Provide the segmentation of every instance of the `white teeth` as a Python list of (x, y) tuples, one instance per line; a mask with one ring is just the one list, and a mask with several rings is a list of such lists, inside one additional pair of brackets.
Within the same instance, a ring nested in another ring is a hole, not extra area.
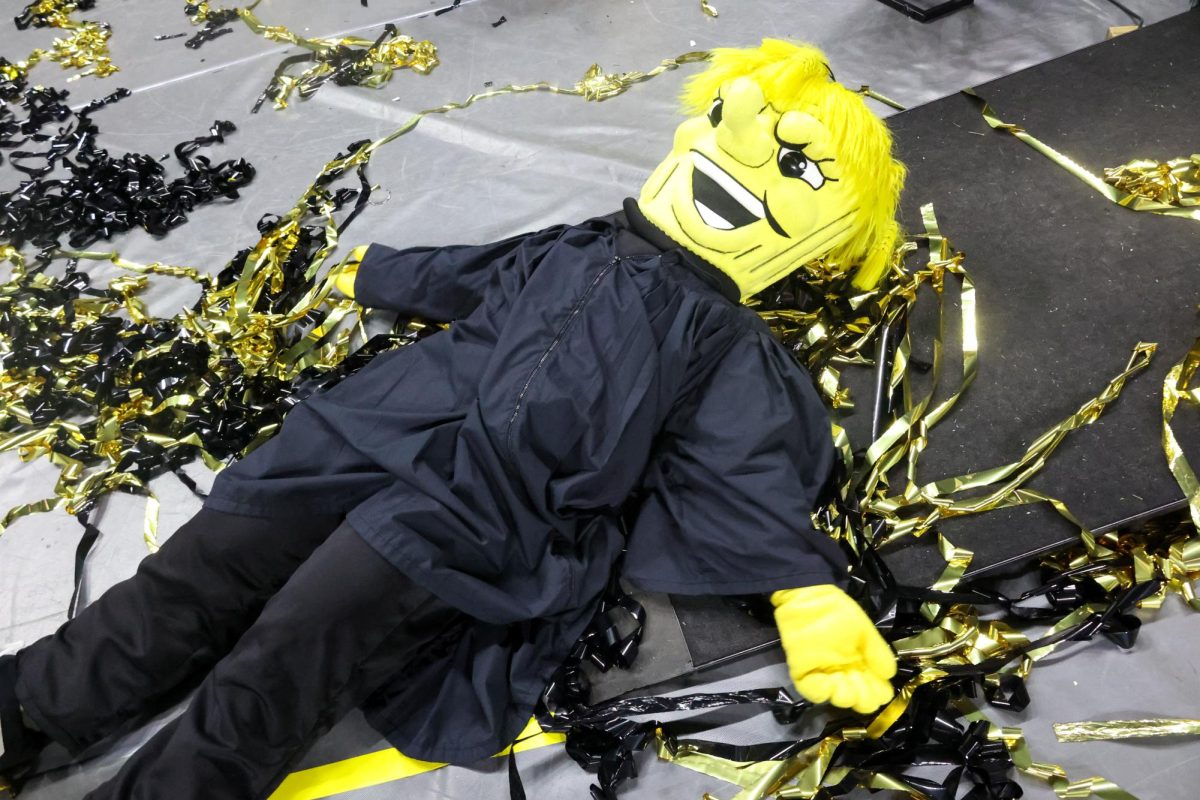
[(735, 226), (699, 201), (695, 199), (694, 204), (702, 220), (707, 226), (724, 230), (730, 230)]
[[(726, 171), (705, 156), (698, 152), (692, 151), (694, 167), (716, 182), (731, 196), (750, 213), (762, 220), (765, 216), (764, 204), (752, 193), (740, 184)], [(701, 205), (697, 203), (698, 210)]]

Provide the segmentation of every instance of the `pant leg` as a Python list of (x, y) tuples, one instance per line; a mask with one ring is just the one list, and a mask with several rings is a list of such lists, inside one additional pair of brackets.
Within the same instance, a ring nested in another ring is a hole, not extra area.
[(204, 675), (233, 645), (258, 616), (266, 602), (341, 521), (335, 516), (260, 518), (235, 515), (204, 509), (173, 534), (158, 552), (145, 558), (133, 577), (111, 588), (55, 633), (19, 652), (16, 695), (29, 716), (41, 730), (75, 754), (111, 734), (132, 718), (160, 710), (157, 705)]
[(342, 525), (300, 568), (268, 604), (260, 617), (203, 683), (188, 709), (129, 759), (115, 778), (88, 795), (88, 800), (208, 800), (212, 798), (260, 799), (269, 795), (304, 749), (322, 732), (363, 701), (462, 615), (415, 585), (358, 536), (349, 525)]

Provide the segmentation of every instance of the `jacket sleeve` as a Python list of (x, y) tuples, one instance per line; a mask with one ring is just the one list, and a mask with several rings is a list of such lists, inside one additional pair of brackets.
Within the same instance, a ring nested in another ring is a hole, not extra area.
[(834, 456), (830, 422), (807, 373), (767, 334), (753, 334), (737, 342), (673, 411), (647, 471), (642, 490), (628, 516), (630, 530), (623, 576), (641, 589), (682, 594), (751, 594), (825, 583), (844, 584), (848, 565), (839, 545), (812, 527), (811, 511), (832, 469)]
[(514, 268), (531, 271), (547, 248), (565, 228), (557, 226), (535, 233), (523, 234), (490, 244), (411, 248), (399, 250), (380, 244), (371, 244), (364, 255), (355, 278), (355, 299), (364, 306), (395, 311), (404, 316), (417, 317), (435, 322), (449, 322), (469, 316), (482, 302), (489, 287), (502, 270)]

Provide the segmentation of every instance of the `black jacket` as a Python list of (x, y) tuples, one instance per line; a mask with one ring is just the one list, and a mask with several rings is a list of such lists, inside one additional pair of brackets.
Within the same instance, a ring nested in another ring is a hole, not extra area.
[[(207, 505), (241, 514), (341, 510), (359, 533), (410, 579), (477, 621), (454, 649), (420, 675), (406, 675), (386, 705), (404, 713), (377, 712), (374, 719), (409, 756), (460, 763), (490, 755), (519, 730), (548, 678), (585, 627), (622, 547), (627, 549), (623, 577), (642, 589), (687, 594), (742, 594), (841, 581), (846, 565), (837, 546), (811, 527), (810, 511), (834, 459), (829, 421), (809, 378), (754, 312), (739, 304), (736, 286), (725, 274), (673, 245), (627, 200), (624, 212), (485, 245), (405, 249), (371, 245), (356, 278), (356, 298), (364, 305), (453, 325), (419, 343), (380, 355), (361, 371), (294, 408), (277, 436), (220, 475)], [(616, 520), (622, 512), (630, 522), (627, 543)]]

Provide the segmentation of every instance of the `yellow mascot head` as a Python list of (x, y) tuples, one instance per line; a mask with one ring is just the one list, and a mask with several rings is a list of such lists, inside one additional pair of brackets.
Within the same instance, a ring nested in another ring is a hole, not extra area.
[(647, 218), (677, 243), (723, 270), (737, 283), (744, 300), (822, 256), (842, 265), (858, 265), (852, 282), (858, 289), (874, 288), (885, 273), (899, 232), (894, 215), (906, 170), (892, 156), (892, 138), (885, 124), (867, 109), (863, 97), (834, 81), (824, 55), (814, 47), (766, 38), (759, 48), (715, 50), (710, 67), (688, 80), (681, 98), (691, 117), (677, 128), (671, 153), (653, 172), (641, 190), (639, 206)]

